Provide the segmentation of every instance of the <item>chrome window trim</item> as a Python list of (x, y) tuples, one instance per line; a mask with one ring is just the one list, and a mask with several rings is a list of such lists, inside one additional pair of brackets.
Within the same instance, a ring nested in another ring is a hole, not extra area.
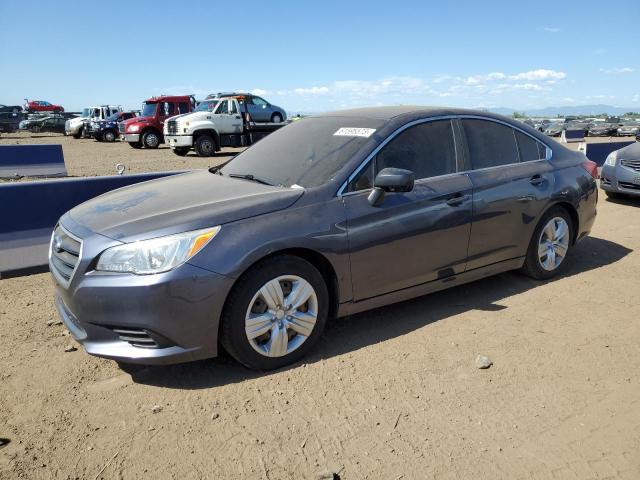
[[(476, 171), (481, 171), (533, 162), (551, 161), (553, 152), (549, 145), (515, 125), (501, 120), (479, 115), (465, 114), (462, 115), (449, 115), (426, 118), (412, 121), (400, 127), (393, 132), (364, 159), (361, 163), (342, 184), (336, 193), (336, 197), (343, 197), (369, 190), (367, 189), (354, 192), (344, 192), (347, 186), (377, 153), (388, 143), (399, 134), (410, 127), (424, 123), (441, 120), (454, 120), (473, 119), (490, 121), (504, 125), (520, 132), (546, 147), (546, 154), (544, 159), (539, 159), (481, 168), (479, 169), (470, 169), (433, 177), (428, 179), (444, 177), (450, 175), (465, 174)], [(456, 163), (458, 166), (458, 160), (457, 141), (455, 129), (453, 129), (454, 141), (454, 147), (456, 150)], [(468, 141), (464, 138), (465, 145)], [(516, 140), (514, 132), (514, 141)]]
[(70, 232), (65, 228), (59, 222), (53, 229), (50, 242), (50, 246), (48, 254), (48, 258), (50, 266), (53, 266), (51, 258), (52, 254), (53, 242), (55, 231), (58, 227), (67, 235), (78, 242), (80, 246), (78, 254), (78, 261), (75, 266), (68, 280), (65, 279), (58, 274), (55, 268), (50, 268), (51, 272), (65, 289), (69, 287), (81, 262), (82, 258), (83, 247), (83, 243), (82, 239), (81, 239)]

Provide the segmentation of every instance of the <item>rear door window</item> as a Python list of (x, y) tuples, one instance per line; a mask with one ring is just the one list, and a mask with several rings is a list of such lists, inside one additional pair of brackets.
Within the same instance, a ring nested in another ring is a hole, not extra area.
[(511, 164), (519, 163), (519, 155), (513, 128), (493, 121), (476, 119), (463, 119), (462, 123), (466, 137), (471, 163), (473, 169), (479, 169)]

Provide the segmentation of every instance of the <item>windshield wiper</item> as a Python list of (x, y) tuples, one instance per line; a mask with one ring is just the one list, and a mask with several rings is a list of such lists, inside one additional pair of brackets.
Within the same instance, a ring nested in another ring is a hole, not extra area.
[(234, 178), (238, 178), (253, 181), (261, 184), (270, 186), (274, 186), (274, 185), (262, 179), (258, 178), (251, 174), (235, 174), (231, 173), (233, 174), (228, 174), (229, 177)]

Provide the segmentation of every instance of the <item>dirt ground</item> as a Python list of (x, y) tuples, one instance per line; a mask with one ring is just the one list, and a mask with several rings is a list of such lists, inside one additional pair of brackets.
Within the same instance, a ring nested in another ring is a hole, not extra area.
[(98, 142), (93, 139), (79, 139), (55, 133), (45, 133), (18, 132), (0, 135), (0, 145), (7, 144), (61, 144), (68, 175), (73, 176), (83, 176), (112, 175), (117, 173), (116, 165), (121, 163), (125, 165), (127, 173), (137, 173), (204, 168), (217, 165), (227, 160), (231, 154), (243, 149), (225, 148), (214, 157), (206, 158), (199, 158), (193, 151), (184, 157), (176, 156), (167, 145), (160, 145), (157, 150), (135, 149), (131, 148), (128, 144), (117, 141), (112, 143)]
[[(330, 323), (319, 345), (305, 362), (271, 373), (251, 372), (226, 357), (171, 367), (119, 367), (116, 363), (88, 356), (83, 350), (64, 352), (74, 342), (60, 325), (46, 325), (57, 318), (52, 301), (52, 283), (46, 273), (0, 281), (0, 437), (0, 469), (0, 479), (125, 479), (158, 478), (187, 479), (224, 478), (294, 479), (321, 478), (362, 479), (640, 479), (640, 325), (637, 312), (640, 271), (640, 201), (609, 201), (601, 194), (597, 221), (591, 235), (571, 252), (564, 276), (541, 284), (513, 272)], [(125, 145), (101, 145), (93, 148), (126, 152), (132, 165), (180, 166), (181, 159), (162, 149), (156, 152), (134, 151)], [(84, 155), (64, 148), (73, 174), (81, 174)], [(495, 364), (481, 371), (473, 364), (478, 354), (488, 355)], [(115, 158), (104, 154), (95, 173), (107, 173)], [(185, 161), (190, 167), (202, 160), (188, 157)]]

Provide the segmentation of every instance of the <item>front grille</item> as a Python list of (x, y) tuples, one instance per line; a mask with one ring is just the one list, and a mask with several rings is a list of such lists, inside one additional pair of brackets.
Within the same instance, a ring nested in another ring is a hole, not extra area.
[(632, 184), (634, 183), (624, 182), (618, 182), (620, 187), (627, 189), (636, 190), (640, 190), (640, 185)]
[(171, 135), (172, 134), (178, 134), (178, 122), (175, 120), (171, 120), (167, 121), (167, 133)]
[(158, 348), (159, 346), (158, 342), (150, 336), (146, 330), (127, 327), (113, 327), (112, 331), (118, 335), (120, 340), (128, 343), (133, 346), (147, 348)]
[(621, 160), (621, 165), (632, 169), (636, 171), (640, 171), (640, 160), (636, 160), (624, 159), (626, 160)]
[(124, 122), (120, 122), (118, 125), (118, 130), (120, 134), (124, 134), (125, 132), (125, 127)]
[(54, 230), (50, 247), (50, 258), (52, 269), (52, 273), (66, 286), (69, 284), (79, 261), (82, 245), (81, 241), (73, 237), (59, 225)]

